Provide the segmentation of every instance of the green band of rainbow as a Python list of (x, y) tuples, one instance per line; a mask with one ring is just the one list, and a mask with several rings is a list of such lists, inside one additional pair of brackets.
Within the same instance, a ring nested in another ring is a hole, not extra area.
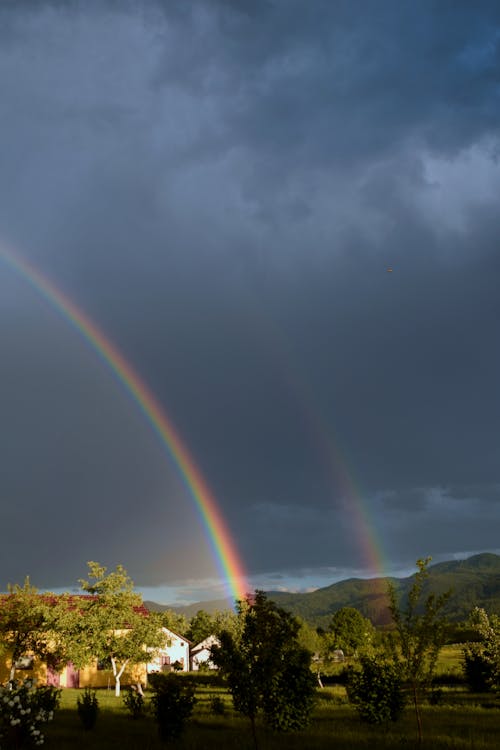
[(176, 466), (199, 512), (218, 566), (227, 583), (233, 597), (238, 600), (244, 598), (248, 590), (242, 564), (231, 536), (217, 503), (200, 471), (171, 421), (144, 382), (123, 355), (82, 311), (35, 267), (10, 249), (0, 246), (0, 257), (12, 269), (25, 280), (55, 309), (62, 315), (93, 349), (124, 386), (147, 420)]

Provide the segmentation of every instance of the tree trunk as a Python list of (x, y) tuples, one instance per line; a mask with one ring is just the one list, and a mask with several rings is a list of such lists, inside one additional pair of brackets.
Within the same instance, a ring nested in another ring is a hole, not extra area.
[(418, 701), (417, 688), (415, 684), (413, 686), (413, 699), (415, 711), (417, 725), (418, 737), (418, 742), (421, 746), (423, 738), (422, 728), (422, 724), (419, 706)]
[(11, 690), (13, 686), (12, 684), (15, 678), (16, 667), (15, 664), (15, 659), (13, 656), (9, 675), (9, 682), (10, 688)]
[(120, 693), (121, 685), (120, 681), (124, 671), (130, 659), (125, 660), (125, 661), (118, 672), (117, 667), (116, 660), (111, 656), (111, 661), (113, 672), (115, 679), (115, 696), (120, 698)]
[(258, 750), (258, 743), (256, 730), (255, 721), (255, 716), (251, 715), (250, 718), (251, 723), (252, 735), (254, 743), (254, 746), (255, 750)]

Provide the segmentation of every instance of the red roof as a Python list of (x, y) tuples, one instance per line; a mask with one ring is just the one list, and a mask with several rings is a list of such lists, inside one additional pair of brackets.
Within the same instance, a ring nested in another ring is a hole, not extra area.
[[(89, 594), (80, 594), (60, 595), (49, 593), (46, 594), (43, 593), (36, 595), (45, 601), (50, 605), (55, 605), (58, 599), (60, 599), (66, 596), (70, 604), (73, 604), (79, 600), (96, 600), (100, 597)], [(151, 614), (144, 604), (133, 606), (134, 611), (138, 614), (148, 617)], [(15, 594), (0, 594), (0, 603), (6, 603), (15, 598)]]

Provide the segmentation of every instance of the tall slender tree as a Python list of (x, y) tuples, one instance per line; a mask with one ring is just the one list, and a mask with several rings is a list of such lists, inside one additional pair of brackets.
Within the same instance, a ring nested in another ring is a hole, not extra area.
[(389, 583), (388, 590), (390, 601), (390, 610), (398, 638), (389, 640), (389, 646), (393, 660), (410, 690), (416, 717), (418, 740), (421, 744), (423, 737), (420, 704), (422, 694), (430, 684), (440, 650), (444, 644), (447, 621), (442, 615), (442, 610), (451, 595), (451, 590), (440, 595), (430, 592), (424, 600), (424, 587), (429, 576), (428, 567), (432, 557), (417, 560), (417, 571), (414, 582), (408, 594), (405, 606), (401, 607), (394, 585)]

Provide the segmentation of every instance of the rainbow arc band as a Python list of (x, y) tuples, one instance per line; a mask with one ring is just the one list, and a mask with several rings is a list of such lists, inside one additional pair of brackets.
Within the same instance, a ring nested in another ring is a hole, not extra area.
[(27, 282), (38, 294), (72, 326), (122, 384), (145, 418), (151, 429), (155, 432), (168, 455), (175, 465), (197, 508), (209, 541), (214, 557), (234, 600), (244, 599), (248, 591), (245, 573), (234, 542), (216, 501), (205, 480), (178, 432), (158, 401), (133, 367), (119, 350), (80, 308), (31, 263), (24, 259), (16, 252), (1, 245), (0, 258), (17, 275)]

